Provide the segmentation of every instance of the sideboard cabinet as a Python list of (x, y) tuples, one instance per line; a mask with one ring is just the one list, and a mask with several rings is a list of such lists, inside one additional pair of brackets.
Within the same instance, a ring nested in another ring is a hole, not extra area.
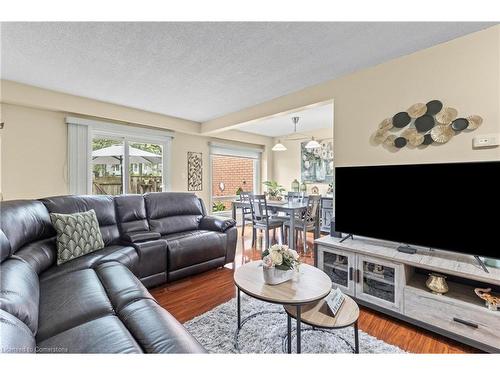
[[(442, 251), (419, 248), (416, 254), (407, 254), (396, 251), (399, 244), (360, 237), (356, 237), (342, 242), (337, 238), (326, 236), (315, 241), (315, 257), (316, 265), (327, 273), (332, 281), (332, 287), (337, 287), (355, 299), (358, 303), (467, 344), (489, 352), (500, 352), (500, 311), (492, 311), (486, 308), (484, 302), (474, 294), (474, 287), (490, 287), (500, 293), (500, 269), (489, 267), (489, 273), (485, 273), (472, 256)], [(430, 272), (437, 272), (448, 276), (449, 292), (443, 295), (436, 295), (427, 289), (425, 282)]]

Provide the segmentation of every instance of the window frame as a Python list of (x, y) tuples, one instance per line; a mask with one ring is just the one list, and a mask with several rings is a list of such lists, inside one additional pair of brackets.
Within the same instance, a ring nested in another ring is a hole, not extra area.
[(212, 186), (213, 184), (213, 156), (223, 156), (244, 158), (253, 160), (254, 173), (253, 184), (253, 188), (254, 194), (259, 194), (261, 191), (261, 187), (259, 182), (261, 178), (262, 160), (262, 154), (265, 150), (261, 148), (248, 147), (230, 144), (215, 142), (209, 142), (209, 212), (212, 213), (213, 201), (214, 203)]
[[(130, 182), (129, 159), (129, 143), (146, 143), (162, 145), (162, 191), (169, 191), (171, 187), (170, 181), (171, 143), (173, 136), (173, 132), (165, 130), (159, 130), (127, 125), (103, 122), (94, 120), (71, 117), (67, 117), (66, 122), (68, 126), (68, 166), (69, 186), (71, 194), (92, 194), (92, 142), (94, 138), (102, 138), (115, 140), (123, 142), (124, 148), (123, 166), (122, 174), (123, 194), (128, 194)], [(81, 155), (86, 152), (86, 156)]]

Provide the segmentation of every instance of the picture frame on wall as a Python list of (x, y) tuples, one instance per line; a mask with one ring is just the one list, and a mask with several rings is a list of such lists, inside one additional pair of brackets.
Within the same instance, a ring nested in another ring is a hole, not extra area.
[(304, 183), (325, 183), (327, 184), (333, 182), (333, 175), (334, 171), (333, 162), (333, 141), (324, 141), (320, 142), (321, 147), (313, 149), (308, 149), (304, 146), (309, 142), (307, 141), (301, 143), (301, 178)]
[(187, 170), (188, 174), (187, 183), (187, 191), (202, 191), (203, 181), (203, 166), (202, 153), (198, 152), (187, 152)]

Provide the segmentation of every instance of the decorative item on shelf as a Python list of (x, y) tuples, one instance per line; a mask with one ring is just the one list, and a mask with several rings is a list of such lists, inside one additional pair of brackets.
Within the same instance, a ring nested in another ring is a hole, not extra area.
[(491, 293), (491, 288), (475, 288), (474, 291), (476, 295), (485, 301), (485, 306), (490, 310), (494, 311), (498, 311), (498, 310), (500, 306), (500, 296), (493, 296)]
[(277, 285), (292, 279), (294, 275), (298, 270), (300, 262), (298, 253), (294, 250), (290, 249), (285, 245), (280, 245), (276, 244), (263, 252), (262, 256), (263, 274), (265, 283), (269, 285)]
[(332, 182), (328, 184), (327, 193), (327, 195), (329, 195), (333, 194), (333, 182)]
[(243, 191), (242, 187), (240, 187), (242, 186), (238, 187), (235, 194), (238, 196), (240, 196)]
[(291, 185), (291, 191), (294, 192), (299, 192), (300, 190), (300, 184), (298, 180), (296, 179), (294, 179)]
[(282, 200), (282, 193), (286, 191), (286, 189), (276, 181), (270, 180), (271, 181), (266, 181), (262, 183), (267, 187), (267, 191), (266, 193), (267, 197), (269, 200), (280, 201)]
[[(432, 100), (427, 103), (416, 103), (409, 107), (406, 112), (404, 111), (396, 113), (393, 117), (382, 120), (373, 134), (372, 139), (376, 144), (380, 144), (392, 150), (408, 147), (412, 148), (428, 146), (434, 143), (439, 144), (444, 144), (450, 140), (456, 135), (464, 131), (472, 131), (478, 128), (482, 124), (483, 120), (479, 115), (473, 115), (466, 117), (458, 117), (458, 112), (455, 108), (449, 107), (444, 107), (442, 102), (438, 100)], [(399, 129), (404, 129), (398, 135)]]
[(305, 182), (303, 180), (300, 186), (300, 192), (302, 192), (306, 193), (307, 191), (307, 186)]
[(426, 286), (431, 290), (433, 294), (440, 295), (447, 293), (449, 289), (447, 284), (446, 281), (446, 276), (440, 274), (434, 273), (430, 273), (428, 278), (426, 282)]
[(313, 186), (311, 190), (311, 193), (314, 195), (318, 195), (319, 193), (319, 188), (317, 186)]
[(383, 276), (385, 269), (383, 265), (375, 264), (373, 270), (373, 272), (377, 274), (382, 274)]
[(336, 256), (334, 262), (338, 264), (347, 264), (348, 260), (347, 262), (347, 257), (342, 255), (336, 254)]
[(187, 167), (188, 171), (188, 191), (203, 191), (202, 184), (202, 178), (203, 174), (202, 163), (202, 153), (196, 152), (188, 152), (187, 155), (188, 163)]

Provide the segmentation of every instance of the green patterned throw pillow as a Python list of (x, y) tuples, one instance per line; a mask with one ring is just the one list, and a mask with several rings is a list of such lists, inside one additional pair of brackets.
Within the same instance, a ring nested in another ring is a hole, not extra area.
[(103, 248), (104, 244), (95, 212), (93, 209), (85, 212), (70, 214), (51, 213), (50, 216), (52, 223), (57, 233), (57, 266), (92, 252)]

